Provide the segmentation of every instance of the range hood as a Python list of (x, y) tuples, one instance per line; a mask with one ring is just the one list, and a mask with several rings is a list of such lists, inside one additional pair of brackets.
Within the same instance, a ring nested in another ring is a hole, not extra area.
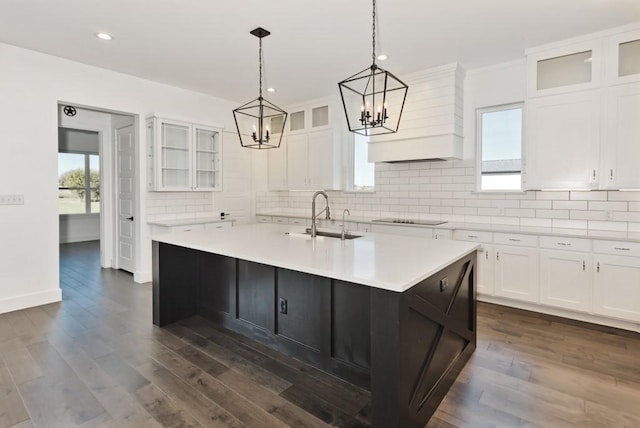
[(368, 158), (369, 162), (405, 162), (431, 160), (449, 160), (462, 159), (463, 139), (461, 136), (450, 134), (444, 135), (426, 136), (369, 143)]
[(442, 66), (411, 74), (404, 78), (409, 87), (398, 133), (369, 137), (369, 162), (405, 162), (431, 160), (448, 160), (463, 159), (463, 95), (465, 71), (456, 63)]

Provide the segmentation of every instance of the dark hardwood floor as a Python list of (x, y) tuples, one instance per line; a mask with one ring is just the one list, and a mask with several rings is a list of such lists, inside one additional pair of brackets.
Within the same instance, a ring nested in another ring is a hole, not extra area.
[[(246, 426), (253, 427), (368, 427), (369, 393), (198, 318), (160, 329), (151, 324), (151, 284), (135, 284), (128, 273), (100, 268), (97, 242), (61, 245), (60, 267), (63, 302), (0, 315), (0, 427), (152, 427)], [(640, 427), (640, 335), (561, 322), (557, 319), (486, 304), (478, 304), (478, 349), (428, 425), (432, 427)]]

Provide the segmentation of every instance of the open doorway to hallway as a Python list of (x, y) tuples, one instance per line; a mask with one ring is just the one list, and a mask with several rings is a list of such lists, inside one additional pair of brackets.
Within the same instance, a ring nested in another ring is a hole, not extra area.
[(61, 244), (84, 242), (90, 243), (99, 248), (101, 267), (121, 269), (134, 274), (136, 267), (136, 233), (139, 233), (135, 223), (137, 207), (136, 167), (137, 163), (136, 136), (135, 132), (137, 121), (134, 115), (104, 110), (97, 108), (61, 103), (58, 107), (58, 201)]

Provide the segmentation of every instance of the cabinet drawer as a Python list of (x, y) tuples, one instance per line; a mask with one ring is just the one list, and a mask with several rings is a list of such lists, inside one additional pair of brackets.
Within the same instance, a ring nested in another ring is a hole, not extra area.
[(226, 222), (207, 223), (205, 227), (206, 230), (220, 229), (225, 228), (231, 228), (233, 225), (233, 223), (229, 221), (224, 221)]
[(594, 248), (594, 253), (600, 253), (617, 255), (634, 256), (640, 256), (640, 243), (633, 242), (615, 241), (601, 241), (597, 240), (593, 242)]
[(265, 216), (259, 215), (257, 216), (256, 217), (256, 221), (259, 223), (270, 223), (272, 222), (272, 218), (269, 216)]
[(488, 243), (492, 242), (493, 236), (493, 232), (484, 231), (462, 230), (456, 230), (453, 234), (453, 239), (458, 240), (476, 242), (484, 242)]
[(204, 224), (192, 224), (194, 225), (189, 225), (173, 226), (169, 228), (170, 233), (171, 232), (188, 231), (193, 231), (204, 230)]
[(591, 251), (591, 241), (587, 239), (576, 238), (558, 237), (540, 236), (540, 247), (544, 248), (565, 250), (587, 252)]
[(289, 224), (289, 219), (285, 217), (274, 217), (273, 219), (273, 223), (282, 224)]
[(494, 233), (494, 242), (501, 244), (518, 246), (533, 247), (538, 247), (538, 237), (534, 235), (517, 234), (507, 233)]
[(289, 218), (289, 223), (290, 225), (305, 226), (310, 225), (310, 220), (308, 220), (301, 218)]

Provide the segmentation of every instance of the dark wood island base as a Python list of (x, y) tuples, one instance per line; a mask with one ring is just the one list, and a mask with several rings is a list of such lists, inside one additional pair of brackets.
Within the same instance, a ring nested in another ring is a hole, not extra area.
[(381, 289), (153, 241), (153, 323), (161, 327), (195, 315), (199, 315), (261, 343), (355, 384), (371, 390), (372, 427), (389, 428), (423, 427), (432, 415), (476, 347), (475, 251), (401, 293)]

